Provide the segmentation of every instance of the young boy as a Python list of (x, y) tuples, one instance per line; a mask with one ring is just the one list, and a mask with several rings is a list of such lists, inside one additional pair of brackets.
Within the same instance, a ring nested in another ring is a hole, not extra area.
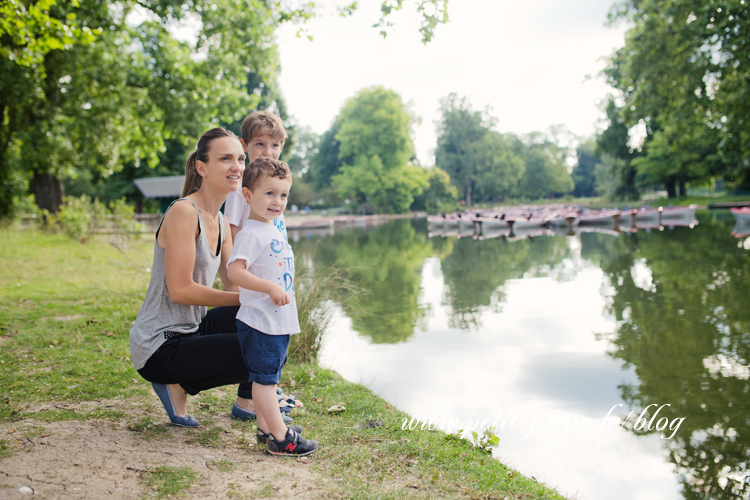
[[(241, 127), (241, 143), (250, 162), (259, 157), (267, 157), (278, 159), (283, 149), (287, 135), (281, 119), (277, 116), (265, 110), (259, 110), (248, 115), (243, 121)], [(249, 216), (249, 207), (242, 195), (242, 187), (235, 192), (230, 193), (226, 201), (224, 213), (230, 224), (232, 238), (233, 240)], [(287, 237), (284, 216), (283, 214), (274, 220), (274, 225), (283, 233), (285, 241)]]
[(291, 173), (286, 163), (270, 158), (258, 157), (244, 169), (242, 184), (242, 194), (251, 212), (237, 235), (227, 266), (229, 279), (240, 287), (240, 308), (237, 314), (238, 333), (243, 357), (250, 373), (258, 423), (257, 440), (267, 443), (269, 453), (278, 455), (305, 456), (318, 449), (318, 442), (301, 437), (302, 428), (296, 425), (286, 426), (279, 411), (276, 388), (286, 361), (290, 335), (300, 332), (294, 289), (294, 258), (292, 250), (273, 223), (284, 212), (292, 182)]

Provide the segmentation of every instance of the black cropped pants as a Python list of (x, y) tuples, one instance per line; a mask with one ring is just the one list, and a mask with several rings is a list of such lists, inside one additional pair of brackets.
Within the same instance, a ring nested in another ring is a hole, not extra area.
[(204, 390), (226, 385), (239, 384), (238, 397), (252, 399), (252, 384), (241, 351), (237, 333), (236, 316), (239, 306), (226, 306), (210, 309), (200, 324), (196, 333), (166, 340), (162, 345), (149, 359), (144, 367), (137, 372), (149, 382), (168, 384), (179, 383), (189, 395), (194, 395)]

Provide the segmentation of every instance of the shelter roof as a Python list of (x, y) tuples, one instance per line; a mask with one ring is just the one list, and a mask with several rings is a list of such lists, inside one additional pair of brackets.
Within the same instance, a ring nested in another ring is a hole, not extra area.
[(184, 181), (184, 176), (166, 176), (162, 177), (152, 177), (135, 179), (133, 182), (145, 198), (176, 198), (180, 196)]

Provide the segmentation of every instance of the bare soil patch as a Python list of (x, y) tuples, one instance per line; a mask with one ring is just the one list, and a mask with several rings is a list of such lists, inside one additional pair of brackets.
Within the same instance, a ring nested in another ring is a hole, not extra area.
[[(0, 460), (0, 498), (10, 500), (36, 498), (73, 499), (111, 498), (128, 499), (151, 497), (154, 492), (144, 483), (147, 476), (158, 467), (190, 468), (198, 478), (181, 496), (188, 499), (256, 498), (260, 496), (276, 498), (327, 498), (321, 474), (311, 468), (315, 457), (297, 459), (271, 456), (255, 444), (254, 425), (243, 426), (244, 433), (234, 425), (227, 414), (216, 413), (210, 427), (220, 427), (217, 443), (213, 445), (196, 442), (197, 432), (169, 425), (165, 416), (154, 412), (151, 406), (137, 401), (107, 400), (76, 403), (45, 403), (26, 410), (35, 412), (50, 409), (68, 409), (86, 413), (96, 409), (121, 410), (128, 416), (120, 421), (106, 420), (65, 420), (49, 422), (26, 418), (14, 422), (0, 421), (0, 439), (5, 441), (11, 454)], [(150, 416), (156, 423), (156, 432), (145, 433), (132, 430), (133, 423)]]

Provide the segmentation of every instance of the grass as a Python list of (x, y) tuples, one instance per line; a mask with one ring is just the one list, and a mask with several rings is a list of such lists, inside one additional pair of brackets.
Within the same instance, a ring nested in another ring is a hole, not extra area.
[(188, 489), (196, 479), (196, 475), (189, 467), (177, 468), (165, 466), (161, 466), (152, 470), (147, 473), (146, 484), (153, 490), (154, 494), (157, 498), (161, 498), (169, 496), (181, 496), (184, 490)]
[[(133, 240), (125, 251), (93, 238), (84, 244), (60, 235), (10, 228), (0, 230), (0, 391), (0, 421), (13, 422), (32, 416), (39, 421), (70, 420), (131, 420), (127, 427), (142, 440), (163, 439), (169, 436), (163, 421), (90, 405), (80, 405), (78, 410), (67, 409), (66, 404), (116, 398), (159, 406), (147, 383), (134, 371), (129, 356), (128, 332), (144, 297), (151, 257), (152, 239)], [(406, 415), (361, 385), (352, 383), (308, 360), (288, 363), (282, 384), (306, 403), (305, 411), (293, 410), (294, 421), (305, 428), (305, 435), (318, 440), (322, 447), (307, 462), (323, 479), (319, 485), (327, 496), (349, 498), (506, 498), (563, 499), (559, 494), (499, 463), (470, 443), (441, 432), (400, 429)], [(228, 438), (214, 422), (217, 413), (232, 407), (234, 388), (208, 390), (190, 401), (190, 411), (205, 425), (181, 434), (186, 441), (205, 448), (227, 447), (242, 455), (255, 440), (253, 424), (233, 422), (232, 427), (241, 431), (242, 439)], [(160, 467), (151, 469), (143, 476), (157, 498), (188, 490), (198, 477), (192, 470)], [(7, 441), (0, 440), (0, 459), (14, 453)], [(326, 410), (342, 402), (347, 411), (333, 415)], [(216, 463), (217, 470), (232, 470), (232, 462)], [(276, 492), (270, 484), (266, 494), (273, 496)], [(42, 428), (32, 428), (26, 432), (44, 432)], [(32, 414), (42, 403), (45, 409)]]

